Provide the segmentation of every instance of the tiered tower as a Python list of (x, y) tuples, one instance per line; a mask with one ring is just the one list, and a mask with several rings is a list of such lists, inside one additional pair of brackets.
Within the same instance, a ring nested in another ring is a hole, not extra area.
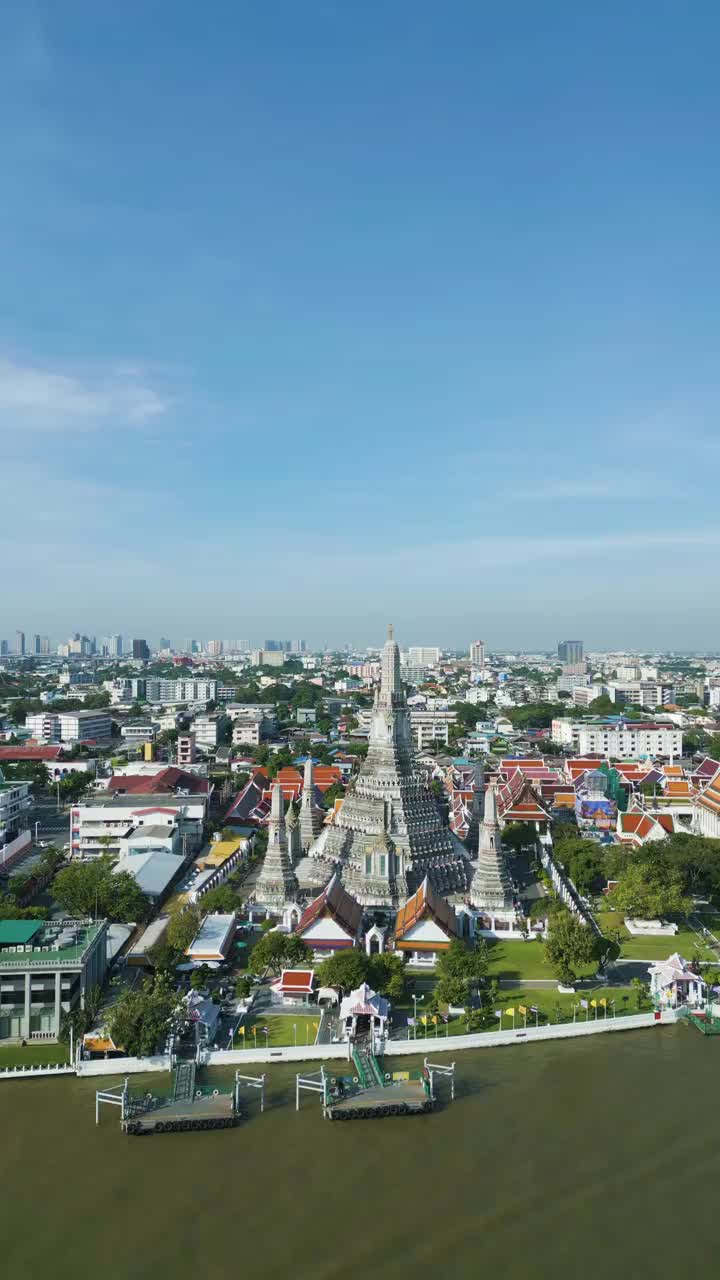
[(323, 824), (323, 814), (315, 802), (312, 756), (308, 755), (305, 762), (300, 815), (299, 822), (301, 843), (303, 851), (307, 851), (317, 836)]
[(256, 885), (256, 895), (258, 902), (271, 907), (279, 907), (296, 896), (298, 886), (291, 862), (286, 831), (284, 798), (281, 785), (277, 783), (272, 787), (271, 809), (268, 827), (268, 845), (261, 872)]
[(401, 680), (399, 650), (390, 626), (381, 661), (381, 682), (374, 701), (367, 756), (349, 789), (334, 823), (321, 832), (298, 871), (302, 886), (323, 885), (337, 867), (348, 890), (362, 905), (395, 907), (417, 888), (426, 875), (440, 894), (466, 893), (470, 867), (462, 844), (443, 823), (423, 771), (416, 766), (408, 712)]
[(480, 829), (477, 866), (472, 879), (470, 890), (470, 900), (475, 907), (492, 915), (506, 912), (514, 915), (512, 885), (502, 849), (500, 824), (497, 815), (496, 785), (494, 781), (486, 786), (483, 819)]

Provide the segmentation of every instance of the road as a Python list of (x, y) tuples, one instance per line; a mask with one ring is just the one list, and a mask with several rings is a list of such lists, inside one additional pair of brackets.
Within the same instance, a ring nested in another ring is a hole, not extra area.
[(36, 801), (27, 813), (27, 823), (35, 843), (35, 823), (39, 823), (37, 830), (37, 842), (44, 841), (55, 844), (61, 849), (69, 840), (69, 809), (65, 808), (58, 814), (56, 799), (47, 797)]

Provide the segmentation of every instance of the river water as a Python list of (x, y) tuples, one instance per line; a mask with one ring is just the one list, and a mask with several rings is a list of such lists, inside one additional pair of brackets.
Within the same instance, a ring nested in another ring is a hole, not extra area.
[(336, 1277), (523, 1277), (671, 1277), (720, 1275), (717, 1210), (720, 1164), (717, 1112), (720, 1043), (681, 1026), (457, 1055), (457, 1100), (429, 1116), (333, 1124), (322, 1119), (317, 1097), (306, 1094), (299, 1115), (294, 1111), (294, 1068), (273, 1067), (266, 1114), (251, 1100), (249, 1122), (232, 1131), (130, 1138), (121, 1135), (116, 1109), (106, 1108), (99, 1128), (94, 1125), (94, 1092), (100, 1081), (67, 1079), (0, 1083), (0, 1255), (6, 1277), (201, 1280), (242, 1275)]

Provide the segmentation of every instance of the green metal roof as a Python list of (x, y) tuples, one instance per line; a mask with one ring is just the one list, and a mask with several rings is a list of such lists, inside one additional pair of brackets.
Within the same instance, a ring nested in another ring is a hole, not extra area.
[(43, 922), (36, 920), (0, 920), (0, 946), (24, 944), (28, 944), (43, 926)]

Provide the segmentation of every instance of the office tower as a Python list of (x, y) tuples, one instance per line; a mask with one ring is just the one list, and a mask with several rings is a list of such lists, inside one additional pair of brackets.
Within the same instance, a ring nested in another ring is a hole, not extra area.
[(558, 644), (558, 659), (565, 665), (574, 665), (582, 662), (583, 658), (583, 642), (579, 640), (566, 640)]
[(161, 650), (169, 650), (171, 647), (171, 642), (169, 638), (160, 636), (159, 646)]
[(291, 652), (291, 642), (288, 640), (265, 640), (264, 649), (271, 652)]
[(2, 640), (0, 643), (0, 656), (8, 656), (9, 652), (9, 645), (7, 640)]
[(22, 630), (16, 630), (16, 635), (15, 652), (17, 656), (25, 656), (26, 649), (25, 634)]
[(31, 653), (36, 656), (39, 656), (41, 651), (40, 646), (40, 635), (35, 633), (32, 637), (31, 648)]
[(132, 655), (133, 659), (148, 661), (150, 657), (150, 651), (147, 643), (145, 639), (132, 639)]
[(40, 654), (43, 656), (48, 656), (50, 653), (50, 638), (47, 636), (40, 636)]
[(303, 640), (293, 640), (291, 643), (291, 651), (294, 653), (304, 653), (306, 650), (306, 642)]
[(120, 657), (123, 653), (123, 639), (121, 635), (116, 634), (108, 637), (108, 654), (112, 657)]
[(221, 655), (223, 651), (223, 642), (220, 640), (210, 640), (207, 642), (206, 651), (209, 656), (214, 656), (216, 657)]
[(480, 639), (470, 643), (470, 648), (469, 652), (471, 665), (478, 668), (484, 668), (485, 654), (484, 642)]

